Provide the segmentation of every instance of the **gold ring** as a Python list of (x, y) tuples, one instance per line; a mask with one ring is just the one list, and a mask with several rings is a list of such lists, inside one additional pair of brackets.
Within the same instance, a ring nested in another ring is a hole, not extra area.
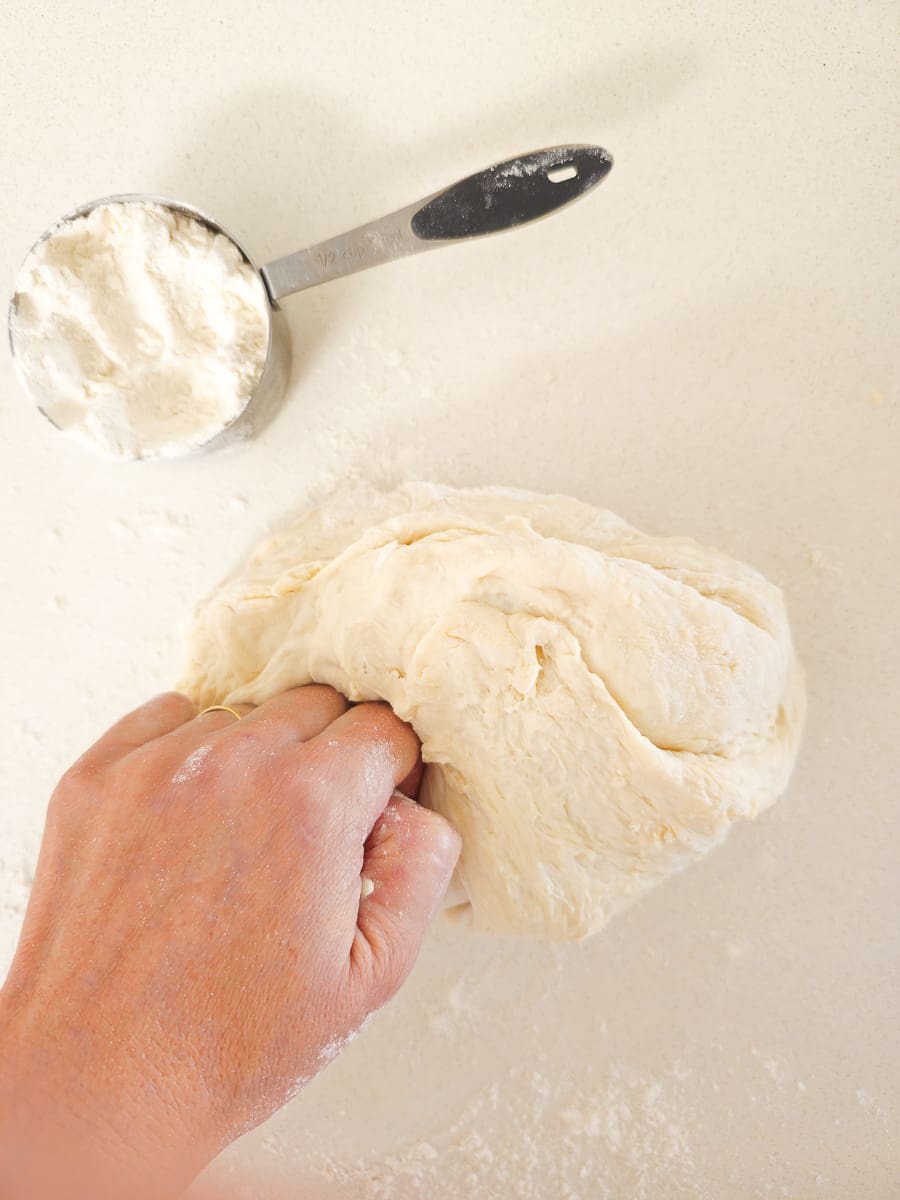
[(211, 712), (222, 711), (230, 713), (232, 715), (238, 720), (242, 719), (241, 714), (232, 708), (224, 705), (213, 705), (205, 709), (198, 715), (201, 716)]

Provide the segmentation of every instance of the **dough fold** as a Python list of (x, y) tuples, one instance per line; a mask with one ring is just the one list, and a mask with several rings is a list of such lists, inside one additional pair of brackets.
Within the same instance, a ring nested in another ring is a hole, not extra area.
[(421, 800), (450, 818), (464, 838), (459, 875), (480, 930), (573, 940), (597, 931), (628, 902), (718, 844), (734, 820), (753, 817), (782, 794), (792, 769), (804, 713), (804, 693), (781, 594), (755, 570), (687, 539), (649, 537), (614, 515), (568, 498), (495, 488), (464, 490), (412, 483), (390, 493), (356, 493), (309, 512), (261, 544), (242, 570), (221, 587), (198, 612), (192, 637), (190, 666), (180, 686), (199, 704), (265, 700), (285, 689), (310, 682), (328, 683), (355, 701), (383, 699), (416, 729), (429, 765)]

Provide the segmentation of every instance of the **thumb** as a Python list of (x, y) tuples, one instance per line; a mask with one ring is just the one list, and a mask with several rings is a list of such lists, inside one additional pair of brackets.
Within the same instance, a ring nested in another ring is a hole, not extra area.
[(451, 878), (460, 853), (461, 838), (447, 820), (396, 791), (367, 838), (362, 874), (361, 897), (351, 961), (366, 1012), (381, 1006), (396, 992), (411, 970), (425, 934)]

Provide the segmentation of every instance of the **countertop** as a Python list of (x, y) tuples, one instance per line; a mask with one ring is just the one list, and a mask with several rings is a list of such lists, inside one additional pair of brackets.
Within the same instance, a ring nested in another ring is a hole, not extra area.
[(174, 464), (105, 464), (59, 436), (29, 406), (0, 355), (0, 657), (0, 969), (12, 954), (37, 853), (47, 796), (61, 770), (114, 716), (177, 678), (189, 611), (267, 528), (347, 477), (510, 485), (572, 493), (653, 531), (691, 535), (752, 562), (784, 587), (807, 676), (811, 712), (790, 793), (759, 821), (737, 828), (718, 852), (643, 900), (593, 941), (564, 947), (491, 939), (439, 922), (408, 986), (333, 1065), (271, 1123), (241, 1140), (214, 1169), (237, 1178), (265, 1173), (296, 1197), (303, 1179), (316, 1197), (520, 1197), (538, 1200), (900, 1196), (900, 740), (899, 736), (900, 452), (897, 15), (892, 3), (705, 3), (435, 4), (154, 2), (138, 7), (62, 2), (5, 6), (0, 14), (1, 279), (8, 291), (27, 247), (58, 214), (100, 194), (144, 190), (183, 198), (214, 214), (263, 261), (351, 227), (505, 156), (562, 141), (600, 142), (617, 166), (595, 195), (535, 227), (337, 281), (286, 302), (296, 351), (289, 403), (256, 443)]

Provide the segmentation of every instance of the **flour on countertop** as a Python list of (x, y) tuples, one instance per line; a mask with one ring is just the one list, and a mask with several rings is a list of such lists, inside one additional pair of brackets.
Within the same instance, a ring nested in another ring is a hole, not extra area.
[[(653, 1078), (644, 1078), (613, 1063), (594, 1088), (575, 1088), (551, 1080), (539, 1071), (515, 1067), (505, 1078), (476, 1092), (447, 1127), (433, 1129), (388, 1155), (337, 1160), (315, 1144), (289, 1147), (276, 1133), (264, 1136), (260, 1146), (277, 1163), (293, 1160), (312, 1184), (336, 1188), (335, 1194), (361, 1200), (403, 1200), (434, 1195), (439, 1180), (453, 1179), (462, 1195), (504, 1196), (516, 1200), (617, 1200), (625, 1180), (632, 1200), (654, 1200), (661, 1195), (691, 1195), (696, 1181), (691, 1135), (696, 1118), (681, 1089), (684, 1071), (678, 1063), (666, 1063)], [(518, 1098), (514, 1110), (508, 1104), (511, 1094)]]
[(24, 915), (34, 878), (33, 866), (24, 859), (16, 865), (0, 858), (0, 913), (20, 920)]
[(122, 459), (171, 457), (202, 446), (242, 413), (263, 370), (268, 346), (268, 308), (262, 282), (234, 244), (193, 217), (155, 204), (134, 201), (103, 204), (82, 217), (63, 221), (32, 249), (17, 279), (11, 324), (17, 366), (42, 410), (59, 428), (99, 454)]

